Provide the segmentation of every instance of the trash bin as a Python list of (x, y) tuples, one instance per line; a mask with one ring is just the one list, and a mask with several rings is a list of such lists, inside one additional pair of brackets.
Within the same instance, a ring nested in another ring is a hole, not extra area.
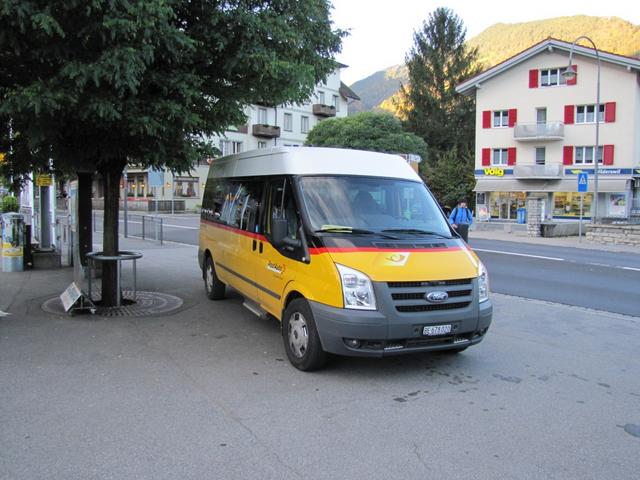
[(7, 213), (2, 215), (2, 272), (22, 272), (24, 267), (23, 261), (24, 249), (24, 215), (17, 213)]
[(517, 223), (520, 224), (525, 224), (526, 222), (526, 209), (524, 208), (518, 208), (517, 211)]

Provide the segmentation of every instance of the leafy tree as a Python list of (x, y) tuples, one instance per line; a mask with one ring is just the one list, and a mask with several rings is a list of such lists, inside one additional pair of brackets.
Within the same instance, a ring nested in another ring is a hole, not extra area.
[(383, 113), (364, 112), (351, 116), (326, 120), (319, 123), (310, 131), (307, 137), (306, 144), (315, 146), (338, 147), (384, 152), (403, 153), (413, 153), (425, 158), (427, 151), (427, 145), (420, 137), (404, 131), (401, 122), (391, 114)]
[(421, 162), (421, 173), (433, 194), (442, 206), (452, 209), (460, 199), (467, 199), (471, 207), (475, 203), (472, 193), (475, 185), (474, 170), (474, 151), (464, 147), (453, 146), (450, 150), (439, 152), (432, 156), (428, 162)]
[[(106, 254), (118, 252), (118, 216), (119, 182), (124, 167), (129, 161), (143, 166), (167, 167), (177, 172), (186, 171), (196, 159), (212, 153), (208, 137), (244, 120), (243, 107), (265, 100), (275, 104), (305, 101), (316, 84), (337, 67), (333, 57), (340, 47), (343, 32), (332, 29), (327, 0), (230, 0), (225, 2), (177, 0), (132, 1), (118, 0), (27, 0), (0, 2), (0, 118), (11, 119), (22, 128), (16, 130), (30, 153), (48, 152), (58, 167), (100, 173), (104, 181), (105, 203), (103, 247)], [(103, 299), (108, 306), (117, 303), (115, 264), (107, 264), (103, 270)], [(32, 157), (15, 155), (14, 168), (26, 172), (26, 161), (37, 164)]]
[(12, 196), (5, 196), (1, 198), (0, 207), (0, 213), (17, 212), (19, 211), (19, 205), (16, 197)]
[(455, 145), (468, 146), (473, 145), (475, 130), (475, 101), (472, 96), (466, 97), (455, 92), (455, 87), (464, 80), (478, 73), (480, 68), (476, 65), (477, 49), (469, 49), (465, 44), (466, 30), (461, 19), (449, 8), (438, 8), (428, 16), (428, 20), (424, 22), (421, 30), (414, 32), (414, 45), (405, 59), (408, 69), (409, 87), (402, 86), (397, 104), (398, 112), (403, 120), (406, 129), (421, 137), (429, 144), (431, 151), (444, 151)]

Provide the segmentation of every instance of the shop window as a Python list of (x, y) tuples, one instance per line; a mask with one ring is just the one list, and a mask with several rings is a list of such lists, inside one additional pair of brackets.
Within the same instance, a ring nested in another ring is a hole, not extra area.
[(593, 198), (593, 194), (587, 193), (582, 194), (574, 192), (558, 192), (553, 194), (553, 217), (580, 217), (580, 197), (584, 194), (583, 213), (583, 217), (590, 217), (591, 206)]
[(174, 194), (174, 198), (194, 198), (199, 197), (199, 179), (196, 177), (176, 177), (174, 183), (175, 187)]

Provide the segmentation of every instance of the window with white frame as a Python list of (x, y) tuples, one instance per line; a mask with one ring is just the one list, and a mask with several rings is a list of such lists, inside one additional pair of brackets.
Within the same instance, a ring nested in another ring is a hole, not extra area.
[(508, 127), (509, 123), (509, 114), (508, 110), (503, 110), (499, 111), (493, 111), (493, 127), (496, 128), (504, 127)]
[(293, 129), (293, 115), (290, 113), (284, 113), (284, 117), (283, 128), (286, 131), (292, 131)]
[(267, 148), (267, 142), (265, 141), (258, 141), (258, 149), (263, 149)]
[[(595, 123), (595, 105), (576, 105), (576, 116), (575, 123)], [(604, 122), (605, 114), (605, 105), (600, 103), (599, 108), (599, 122)]]
[(309, 117), (307, 116), (301, 116), (301, 133), (308, 133), (309, 131)]
[(325, 105), (325, 92), (323, 91), (318, 91), (318, 100), (319, 104)]
[(243, 149), (243, 142), (239, 141), (224, 140), (220, 140), (219, 146), (222, 156), (231, 155), (229, 154), (241, 153)]
[(267, 119), (267, 109), (262, 107), (258, 109), (258, 123), (264, 125), (268, 124)]
[(492, 160), (492, 165), (497, 166), (503, 166), (508, 165), (508, 149), (493, 149)]
[(540, 71), (540, 86), (543, 87), (553, 86), (566, 85), (566, 79), (561, 75), (566, 71), (566, 67), (562, 68), (542, 69)]
[(333, 95), (333, 106), (335, 107), (336, 111), (340, 111), (339, 95)]
[[(575, 146), (574, 164), (594, 164), (594, 154), (595, 146)], [(603, 146), (598, 146), (598, 164), (603, 164)]]
[(535, 154), (535, 161), (536, 165), (545, 165), (546, 161), (546, 148), (544, 147), (536, 147)]

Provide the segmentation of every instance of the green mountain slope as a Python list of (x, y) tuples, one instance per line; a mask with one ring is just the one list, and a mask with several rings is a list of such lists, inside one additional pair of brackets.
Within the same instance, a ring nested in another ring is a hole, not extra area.
[(401, 83), (407, 84), (407, 68), (403, 65), (397, 65), (375, 73), (353, 84), (349, 87), (360, 96), (361, 101), (350, 104), (349, 113), (372, 110), (379, 106), (383, 101), (399, 90)]
[(631, 56), (640, 54), (640, 27), (620, 18), (610, 17), (570, 16), (515, 24), (496, 24), (488, 28), (468, 41), (469, 46), (479, 48), (479, 60), (486, 67), (490, 67), (549, 37), (553, 37), (570, 42), (582, 35), (586, 35), (593, 39), (600, 50)]
[[(640, 56), (640, 26), (616, 17), (594, 17), (580, 15), (513, 24), (496, 23), (468, 41), (469, 46), (478, 48), (480, 61), (484, 68), (488, 68), (549, 37), (561, 39), (569, 42), (582, 35), (587, 35), (592, 38), (600, 50), (631, 56)], [(407, 84), (407, 73), (405, 65), (398, 65), (378, 72), (354, 83), (351, 87), (363, 100), (350, 106), (350, 112), (365, 111), (375, 109), (392, 109), (392, 102), (388, 99), (399, 90), (400, 82)]]

